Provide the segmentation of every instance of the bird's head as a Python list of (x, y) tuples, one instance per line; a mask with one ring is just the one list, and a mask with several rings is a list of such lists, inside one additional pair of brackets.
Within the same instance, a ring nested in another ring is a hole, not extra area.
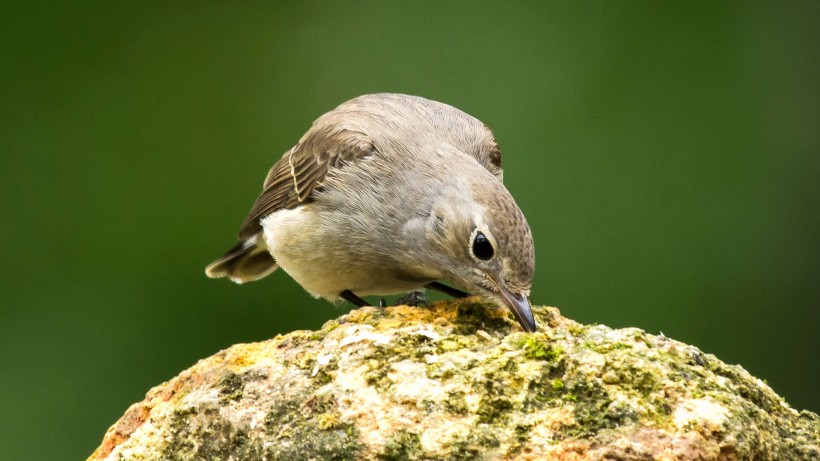
[(469, 293), (489, 298), (510, 309), (525, 331), (534, 331), (536, 327), (528, 299), (534, 272), (534, 248), (531, 231), (523, 214), (508, 191), (498, 179), (489, 174), (482, 174), (468, 183), (456, 184), (442, 195), (432, 209), (426, 225), (426, 235), (430, 248), (434, 249), (433, 257), (444, 278)]

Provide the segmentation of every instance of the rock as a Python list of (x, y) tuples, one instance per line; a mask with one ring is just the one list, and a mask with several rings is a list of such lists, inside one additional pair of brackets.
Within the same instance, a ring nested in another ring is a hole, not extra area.
[(517, 460), (820, 460), (820, 418), (815, 413), (793, 410), (763, 382), (736, 365), (728, 365), (694, 347), (633, 328), (613, 329), (598, 325), (584, 326), (561, 316), (556, 308), (534, 307), (539, 331), (524, 334), (507, 312), (472, 298), (436, 303), (428, 307), (361, 308), (325, 324), (320, 331), (298, 331), (263, 342), (237, 345), (203, 360), (171, 380), (150, 390), (144, 401), (134, 404), (109, 430), (90, 460), (315, 460), (494, 459)]

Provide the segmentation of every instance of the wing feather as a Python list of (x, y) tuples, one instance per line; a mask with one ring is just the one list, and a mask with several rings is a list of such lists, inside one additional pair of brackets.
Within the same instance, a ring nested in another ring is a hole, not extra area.
[(321, 126), (320, 119), (305, 136), (272, 167), (266, 178), (261, 195), (257, 198), (238, 235), (242, 241), (261, 231), (260, 219), (280, 209), (291, 209), (312, 199), (312, 192), (320, 187), (327, 175), (335, 169), (343, 168), (345, 164), (356, 161), (367, 156), (372, 155), (375, 151), (372, 140), (366, 135), (358, 131), (343, 128), (338, 124)]
[(475, 158), (478, 162), (499, 179), (503, 181), (500, 150), (492, 133), (485, 125), (473, 117), (449, 105), (412, 96), (393, 94), (374, 94), (359, 97), (347, 102), (316, 120), (305, 136), (270, 169), (263, 187), (263, 191), (254, 204), (241, 229), (239, 237), (244, 240), (261, 231), (260, 219), (280, 209), (289, 209), (312, 200), (312, 194), (322, 183), (329, 173), (376, 152), (375, 145), (381, 145), (370, 137), (371, 133), (384, 139), (397, 122), (384, 115), (389, 114), (402, 123), (436, 136)]

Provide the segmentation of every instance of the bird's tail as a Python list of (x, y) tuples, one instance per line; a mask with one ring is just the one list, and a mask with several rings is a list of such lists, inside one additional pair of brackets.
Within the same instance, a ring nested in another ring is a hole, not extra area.
[(205, 271), (208, 277), (215, 278), (227, 277), (237, 283), (241, 283), (258, 280), (270, 274), (278, 268), (276, 262), (267, 250), (267, 246), (260, 232), (251, 237), (242, 241), (222, 256), (207, 266)]

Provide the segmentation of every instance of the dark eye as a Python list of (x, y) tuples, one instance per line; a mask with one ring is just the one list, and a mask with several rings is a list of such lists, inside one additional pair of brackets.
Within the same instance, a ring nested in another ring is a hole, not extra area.
[(473, 254), (478, 258), (482, 260), (488, 260), (492, 258), (494, 254), (494, 250), (488, 238), (481, 232), (477, 232), (474, 238), (472, 246)]

